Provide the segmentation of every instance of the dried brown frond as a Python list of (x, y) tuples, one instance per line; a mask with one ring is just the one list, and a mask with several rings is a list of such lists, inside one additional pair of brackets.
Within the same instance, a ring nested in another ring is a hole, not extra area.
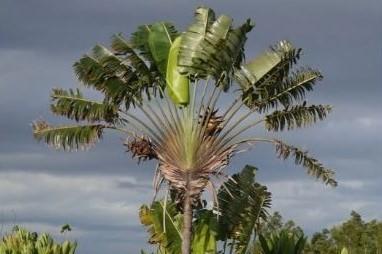
[(157, 155), (154, 149), (154, 146), (149, 138), (144, 136), (140, 136), (142, 137), (135, 137), (128, 139), (127, 140), (124, 145), (127, 147), (127, 151), (132, 153), (132, 158), (133, 158), (137, 157), (139, 162), (142, 160), (149, 160), (156, 159)]
[(222, 130), (222, 123), (224, 122), (224, 118), (221, 116), (217, 115), (218, 109), (214, 110), (211, 112), (210, 108), (206, 108), (208, 109), (203, 112), (204, 113), (199, 115), (200, 119), (199, 123), (202, 125), (206, 124), (206, 129), (205, 131), (207, 136), (211, 136), (218, 135)]

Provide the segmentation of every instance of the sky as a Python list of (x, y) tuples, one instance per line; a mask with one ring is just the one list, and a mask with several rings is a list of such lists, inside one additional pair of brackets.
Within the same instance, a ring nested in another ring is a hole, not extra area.
[(273, 195), (272, 209), (280, 212), (287, 219), (292, 219), (309, 234), (334, 225), (347, 217), (353, 209), (359, 212), (365, 220), (382, 219), (382, 167), (382, 111), (382, 2), (377, 0), (323, 0), (319, 1), (295, 0), (178, 1), (162, 0), (131, 1), (125, 0), (36, 0), (32, 1), (12, 0), (0, 0), (0, 221), (2, 233), (16, 223), (36, 231), (47, 231), (61, 239), (60, 226), (69, 222), (73, 230), (64, 237), (79, 241), (78, 253), (137, 253), (142, 248), (148, 248), (145, 230), (138, 221), (138, 209), (141, 204), (150, 202), (153, 196), (152, 183), (154, 164), (150, 162), (139, 165), (127, 155), (121, 141), (124, 137), (109, 133), (91, 151), (74, 153), (55, 151), (32, 138), (31, 123), (34, 119), (43, 118), (55, 123), (68, 121), (51, 116), (49, 112), (49, 92), (54, 87), (73, 88), (81, 87), (72, 70), (72, 64), (97, 43), (108, 46), (112, 35), (121, 32), (128, 36), (139, 25), (164, 20), (175, 22), (179, 30), (184, 30), (192, 20), (194, 9), (201, 5), (212, 7), (218, 14), (228, 14), (239, 24), (249, 18), (255, 20), (256, 26), (249, 35), (246, 47), (247, 59), (252, 58), (279, 40), (287, 39), (304, 49), (302, 64), (320, 69), (325, 78), (308, 97), (308, 102), (334, 105), (333, 113), (324, 121), (312, 127), (278, 134), (284, 140), (308, 150), (328, 167), (335, 169), (339, 186), (331, 189), (305, 174), (303, 169), (288, 161), (278, 161), (271, 147), (259, 145), (249, 152), (237, 156), (228, 169), (228, 173), (235, 173), (247, 163), (258, 166), (257, 180), (269, 188)]

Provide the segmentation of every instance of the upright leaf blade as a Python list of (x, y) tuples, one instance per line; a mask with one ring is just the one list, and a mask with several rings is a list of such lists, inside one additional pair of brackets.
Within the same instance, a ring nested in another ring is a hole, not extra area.
[(177, 33), (174, 27), (167, 23), (162, 22), (158, 22), (151, 25), (149, 29), (148, 38), (148, 43), (152, 56), (159, 71), (165, 78), (166, 74), (166, 71), (169, 54), (170, 49), (174, 39), (177, 37)]
[(199, 214), (197, 219), (194, 223), (194, 234), (192, 244), (192, 249), (193, 253), (215, 254), (217, 251), (217, 219), (215, 215), (209, 210), (204, 210)]
[(204, 78), (211, 76), (217, 81), (217, 85), (221, 85), (224, 89), (231, 83), (231, 77), (235, 66), (241, 62), (244, 43), (246, 40), (246, 33), (250, 31), (253, 26), (249, 20), (238, 28), (232, 29), (232, 19), (228, 16), (222, 15), (215, 19), (215, 14), (210, 8), (199, 7), (195, 13), (195, 21), (189, 27), (186, 32), (182, 35), (184, 38), (181, 46), (178, 65), (179, 65), (179, 71), (183, 74), (190, 75), (199, 78)]
[(266, 209), (270, 207), (271, 197), (265, 186), (263, 186), (255, 182), (255, 174), (256, 168), (251, 166), (247, 165), (240, 173), (236, 174), (221, 187), (218, 193), (219, 207), (222, 215), (219, 218), (219, 240), (232, 239), (236, 240), (234, 248), (236, 254), (245, 254), (253, 232), (256, 228), (260, 218), (266, 220), (268, 213)]
[(179, 104), (187, 105), (189, 102), (189, 82), (190, 82), (188, 77), (179, 73), (177, 67), (178, 56), (182, 37), (177, 37), (171, 47), (168, 58), (168, 61), (166, 77), (168, 92), (170, 97), (174, 103)]
[[(181, 245), (180, 226), (181, 217), (178, 213), (176, 209), (174, 204), (168, 203), (165, 207), (163, 203), (164, 202), (156, 201), (149, 207), (145, 206), (141, 206), (139, 215), (140, 217), (141, 223), (147, 227), (150, 234), (149, 242), (152, 244), (157, 244), (160, 250), (165, 253), (170, 254), (179, 254), (181, 249)], [(165, 219), (165, 224), (163, 223)]]
[(288, 76), (291, 66), (296, 63), (300, 56), (301, 49), (294, 47), (290, 42), (283, 40), (278, 43), (269, 50), (266, 51), (249, 62), (243, 65), (239, 68), (235, 70), (235, 77), (243, 91), (243, 99), (246, 104), (250, 106), (255, 102), (260, 99), (258, 89), (263, 89), (264, 87), (276, 85), (280, 83)]

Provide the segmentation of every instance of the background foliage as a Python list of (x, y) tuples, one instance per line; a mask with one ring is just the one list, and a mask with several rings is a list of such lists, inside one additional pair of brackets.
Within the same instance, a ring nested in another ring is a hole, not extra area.
[[(328, 229), (325, 229), (310, 236), (305, 246), (303, 253), (306, 254), (339, 254), (346, 248), (349, 254), (378, 254), (382, 253), (382, 221), (373, 220), (365, 222), (357, 212), (352, 211), (349, 218), (345, 221)], [(261, 231), (265, 238), (270, 238), (272, 234), (278, 234), (281, 232), (289, 232), (289, 234), (299, 237), (304, 236), (304, 233), (301, 227), (297, 226), (293, 220), (284, 221), (280, 213), (276, 212), (269, 217), (267, 222), (263, 223)], [(251, 254), (259, 254), (263, 253), (259, 241), (254, 241), (249, 252)]]
[(48, 234), (44, 233), (39, 235), (35, 232), (30, 232), (25, 229), (15, 226), (10, 234), (6, 234), (2, 239), (0, 243), (0, 254), (74, 254), (78, 243), (74, 242), (64, 241), (63, 243), (59, 243), (55, 242), (53, 238)]

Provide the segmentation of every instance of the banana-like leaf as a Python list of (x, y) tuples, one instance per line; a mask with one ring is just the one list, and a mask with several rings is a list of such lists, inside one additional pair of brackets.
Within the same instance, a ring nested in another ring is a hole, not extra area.
[(216, 254), (217, 250), (217, 232), (218, 228), (217, 223), (217, 217), (212, 211), (208, 210), (204, 210), (199, 213), (195, 222), (194, 223), (194, 230), (192, 244), (192, 249), (193, 253)]
[(241, 61), (244, 44), (246, 40), (246, 34), (254, 27), (248, 19), (240, 28), (232, 29), (232, 19), (226, 15), (222, 15), (215, 19), (215, 14), (213, 10), (208, 8), (198, 7), (195, 13), (195, 21), (191, 24), (187, 30), (182, 36), (183, 38), (178, 62), (179, 70), (182, 74), (194, 76), (198, 78), (205, 78), (208, 76), (212, 76), (218, 81), (218, 85), (221, 85), (226, 88), (231, 82), (230, 77), (235, 66), (237, 67)]
[(118, 110), (116, 106), (111, 104), (99, 102), (91, 100), (85, 99), (79, 89), (74, 90), (70, 88), (68, 91), (61, 89), (53, 89), (51, 96), (53, 102), (51, 105), (51, 110), (54, 114), (58, 115), (65, 116), (70, 119), (78, 121), (86, 120), (90, 122), (101, 121), (105, 121), (111, 123), (115, 121), (118, 117)]
[(163, 89), (165, 84), (164, 79), (156, 70), (155, 68), (149, 67), (145, 61), (140, 57), (137, 51), (134, 47), (132, 43), (122, 36), (122, 34), (115, 34), (112, 38), (111, 46), (115, 53), (114, 54), (120, 58), (124, 64), (126, 63), (130, 65), (135, 72), (136, 76), (139, 77), (140, 84), (152, 84), (151, 86), (153, 89), (154, 94), (156, 91), (156, 86), (161, 86)]
[(288, 41), (285, 40), (281, 41), (271, 48), (247, 63), (242, 65), (240, 70), (236, 72), (239, 83), (244, 89), (248, 89), (252, 86), (260, 87), (272, 84), (281, 80), (287, 75), (291, 66), (296, 63), (300, 56), (301, 49), (297, 49)]
[(273, 47), (247, 63), (243, 65), (235, 71), (235, 75), (236, 79), (243, 91), (243, 99), (247, 105), (251, 105), (260, 99), (257, 89), (267, 86), (273, 86), (282, 82), (288, 75), (289, 71), (293, 64), (295, 64), (300, 57), (301, 49), (296, 49), (289, 41), (281, 41)]
[(233, 175), (232, 178), (225, 182), (218, 192), (219, 208), (221, 215), (219, 218), (219, 240), (224, 240), (231, 239), (235, 241), (235, 247), (234, 245), (235, 254), (244, 254), (246, 251), (251, 238), (252, 233), (257, 230), (257, 227), (260, 220), (266, 220), (268, 214), (267, 210), (270, 206), (271, 202), (271, 193), (267, 191), (266, 187), (261, 185), (255, 181), (255, 173), (257, 169), (255, 167), (246, 165), (240, 173)]
[[(163, 201), (156, 201), (150, 207), (143, 205), (140, 209), (140, 219), (142, 224), (146, 226), (149, 233), (149, 243), (157, 245), (158, 249), (161, 253), (176, 254), (180, 253), (181, 247), (181, 238), (180, 234), (182, 221), (182, 215), (177, 209), (175, 203), (169, 202), (165, 205)], [(192, 252), (195, 253), (215, 254), (217, 250), (217, 216), (210, 210), (202, 210), (196, 215), (196, 219), (193, 224), (194, 226), (192, 244)], [(167, 211), (165, 215), (163, 211)]]
[(100, 124), (77, 125), (67, 126), (57, 126), (55, 127), (50, 125), (44, 121), (35, 121), (32, 126), (34, 138), (39, 141), (41, 140), (57, 149), (72, 150), (85, 149), (90, 147), (102, 137), (103, 131), (107, 126)]
[(171, 25), (167, 23), (159, 23), (155, 23), (150, 26), (149, 31), (148, 41), (151, 53), (158, 69), (164, 78), (166, 75), (166, 71), (168, 60), (170, 48), (174, 40), (177, 35), (175, 28)]
[(158, 70), (161, 74), (163, 78), (166, 76), (166, 69), (168, 53), (172, 43), (178, 35), (178, 33), (174, 25), (168, 22), (159, 22), (151, 24), (145, 25), (138, 27), (137, 31), (132, 34), (132, 41), (133, 47), (138, 49), (143, 57), (151, 64), (150, 68)]
[[(187, 31), (187, 33), (182, 35), (183, 37), (182, 50), (181, 50), (178, 62), (179, 67), (179, 71), (185, 74), (189, 74), (198, 75), (202, 77), (207, 76), (206, 64), (207, 66), (206, 59), (202, 59), (208, 57), (202, 55), (202, 44), (203, 44), (209, 28), (215, 20), (215, 14), (212, 9), (208, 8), (198, 7), (195, 12), (195, 21), (190, 26)], [(200, 57), (196, 59), (192, 55), (198, 53), (199, 53)]]
[(148, 41), (148, 38), (150, 29), (150, 25), (142, 25), (138, 27), (136, 31), (131, 34), (131, 42), (134, 48), (138, 50), (140, 54), (144, 59), (150, 63), (154, 63), (154, 60), (151, 53)]
[(331, 106), (327, 105), (314, 105), (306, 106), (305, 103), (302, 105), (294, 106), (290, 108), (287, 107), (283, 110), (277, 110), (273, 112), (265, 117), (265, 128), (269, 131), (281, 131), (285, 129), (289, 130), (308, 126), (318, 121), (319, 120), (323, 120), (329, 114), (331, 110)]
[(146, 226), (148, 231), (150, 235), (149, 239), (149, 243), (158, 245), (159, 250), (163, 253), (172, 254), (177, 254), (181, 253), (181, 240), (180, 227), (182, 219), (181, 215), (176, 210), (175, 204), (171, 203), (167, 203), (167, 205), (160, 201), (156, 201), (150, 207), (143, 205), (140, 209), (139, 215), (142, 224)]
[[(74, 64), (74, 68), (78, 78), (85, 86), (93, 88), (105, 94), (105, 101), (109, 102), (118, 106), (122, 103), (124, 103), (127, 109), (131, 105), (135, 105), (141, 98), (141, 93), (149, 87), (149, 83), (144, 83), (146, 80), (139, 80), (137, 73), (126, 67), (126, 72), (117, 72), (111, 68), (104, 67), (101, 62), (93, 57), (85, 54), (79, 61)], [(122, 67), (118, 67), (119, 71)]]
[(122, 34), (115, 34), (112, 38), (111, 46), (114, 51), (116, 55), (125, 57), (123, 59), (123, 60), (127, 60), (131, 65), (134, 69), (139, 70), (140, 74), (140, 76), (150, 76), (150, 71), (144, 60), (140, 57), (134, 48), (131, 42), (130, 42), (125, 38), (124, 38)]
[(113, 36), (112, 47), (116, 50), (113, 52), (102, 45), (96, 45), (90, 55), (85, 55), (78, 61), (74, 64), (74, 68), (79, 80), (85, 85), (104, 93), (106, 102), (119, 106), (124, 102), (126, 109), (142, 100), (142, 96), (144, 92), (150, 97), (150, 92), (156, 93), (158, 86), (163, 86), (164, 80), (161, 75), (154, 71), (151, 71), (144, 62), (124, 39), (119, 35)]
[(177, 68), (178, 56), (182, 37), (178, 37), (173, 43), (169, 52), (168, 59), (166, 79), (167, 83), (168, 93), (173, 102), (177, 104), (187, 105), (189, 102), (189, 82), (190, 82), (188, 77), (179, 73)]

